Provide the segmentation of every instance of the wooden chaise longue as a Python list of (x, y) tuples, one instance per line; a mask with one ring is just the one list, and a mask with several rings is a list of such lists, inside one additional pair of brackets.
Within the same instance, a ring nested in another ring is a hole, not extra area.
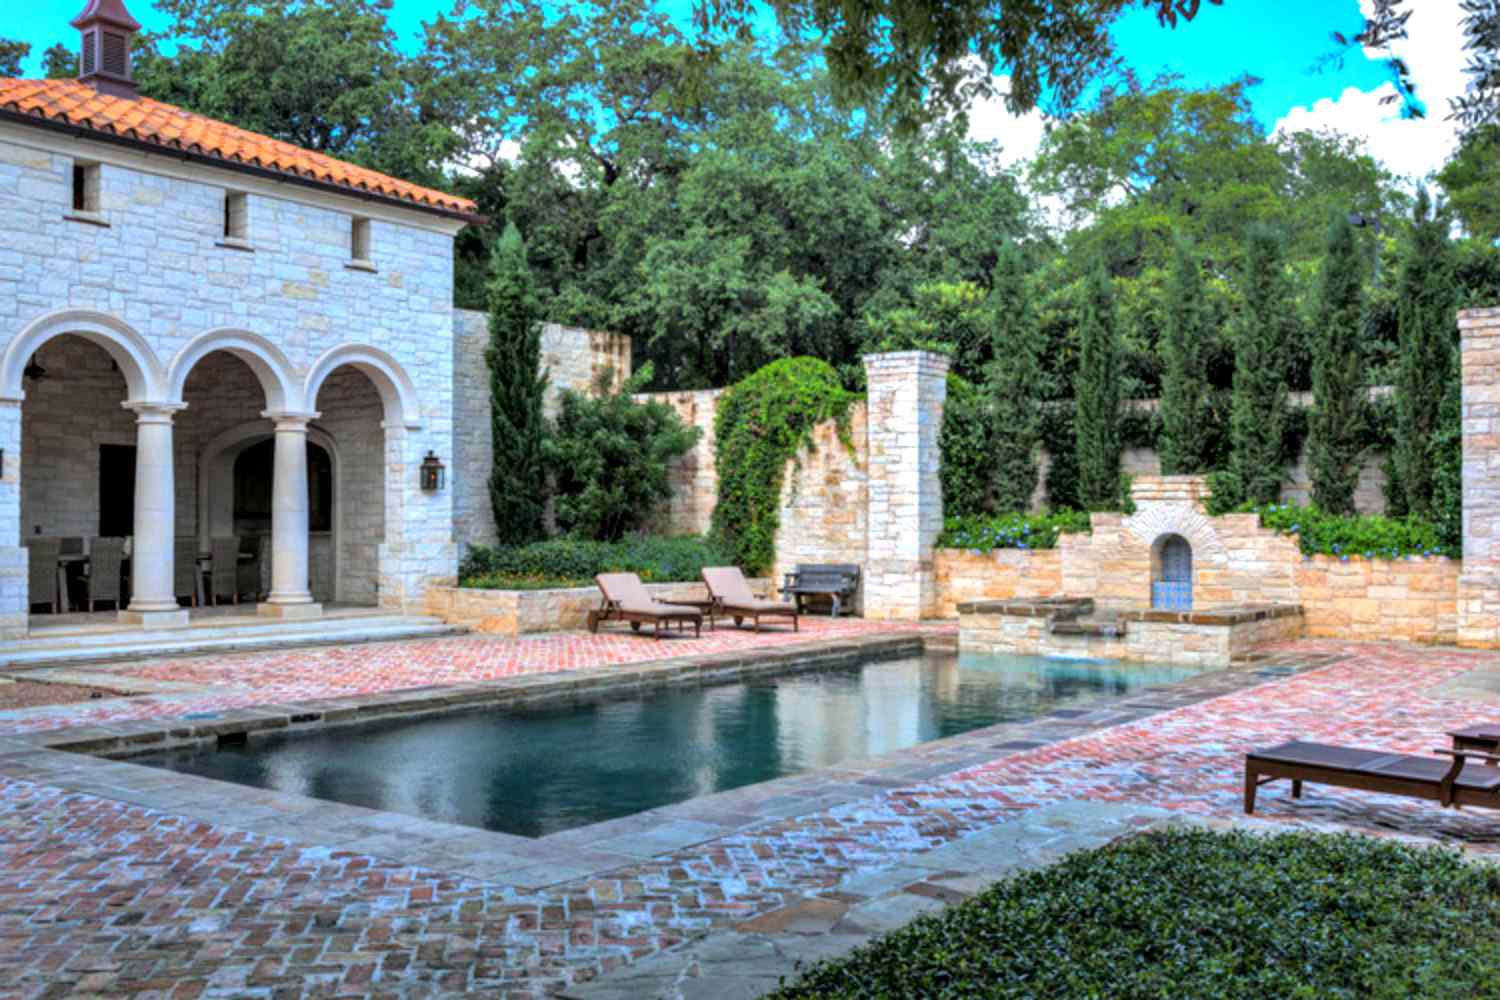
[(1253, 812), (1259, 786), (1280, 779), (1291, 780), (1293, 798), (1300, 798), (1304, 782), (1390, 794), (1438, 802), (1443, 807), (1475, 806), (1500, 809), (1500, 725), (1487, 725), (1451, 732), (1452, 749), (1434, 749), (1439, 758), (1310, 742), (1294, 741), (1245, 755), (1244, 806), (1246, 814)]

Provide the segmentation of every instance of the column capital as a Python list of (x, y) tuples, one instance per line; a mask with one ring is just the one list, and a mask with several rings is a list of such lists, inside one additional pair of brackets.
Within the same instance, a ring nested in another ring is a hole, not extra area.
[(272, 420), (277, 431), (306, 431), (309, 422), (319, 417), (321, 413), (314, 411), (303, 412), (295, 411), (268, 411), (261, 412), (261, 417)]
[(136, 414), (138, 423), (165, 423), (170, 424), (175, 413), (186, 408), (188, 404), (184, 402), (151, 401), (139, 400), (127, 400), (121, 404), (122, 408), (132, 411)]

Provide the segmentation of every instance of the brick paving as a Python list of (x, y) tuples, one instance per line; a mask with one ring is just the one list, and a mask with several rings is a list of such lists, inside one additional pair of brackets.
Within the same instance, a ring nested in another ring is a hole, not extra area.
[(631, 664), (680, 656), (744, 651), (918, 629), (956, 631), (956, 626), (868, 622), (857, 619), (803, 618), (800, 632), (768, 625), (763, 632), (729, 628), (705, 630), (701, 638), (676, 633), (657, 642), (620, 629), (607, 629), (598, 634), (578, 633), (545, 634), (512, 640), (479, 635), (226, 655), (166, 658), (125, 664), (67, 667), (66, 674), (190, 685), (197, 691), (141, 697), (107, 705), (85, 705), (72, 710), (0, 718), (0, 728), (21, 732), (120, 720), (151, 719), (270, 703), (280, 703), (573, 670), (594, 666)]
[[(1500, 709), (1431, 690), (1480, 665), (1500, 669), (1500, 657), (1421, 648), (1306, 642), (1277, 647), (1286, 656), (1343, 656), (1329, 666), (1062, 742), (1015, 752), (961, 772), (691, 847), (584, 880), (536, 891), (393, 864), (379, 858), (254, 834), (0, 777), (0, 996), (323, 996), (542, 995), (840, 882), (845, 876), (891, 864), (911, 851), (937, 847), (1048, 803), (1081, 799), (1138, 803), (1225, 817), (1238, 815), (1240, 796), (1239, 754), (1248, 747), (1298, 737), (1419, 751), (1439, 743), (1444, 729), (1492, 718)], [(1454, 813), (1386, 797), (1310, 787), (1298, 803), (1275, 784), (1262, 791), (1259, 810), (1268, 821), (1450, 838), (1486, 852), (1496, 846), (1493, 812)], [(283, 654), (237, 659), (255, 663), (253, 684), (265, 690), (348, 690), (378, 672), (385, 650), (358, 647), (300, 654)], [(521, 669), (522, 649), (468, 652), (470, 640), (438, 640), (399, 683), (441, 683), (432, 671)], [(226, 683), (244, 684), (246, 671), (225, 660), (134, 666), (180, 680), (187, 671), (219, 670)], [(560, 638), (550, 656), (587, 658), (577, 639)], [(615, 640), (585, 640), (612, 654)]]

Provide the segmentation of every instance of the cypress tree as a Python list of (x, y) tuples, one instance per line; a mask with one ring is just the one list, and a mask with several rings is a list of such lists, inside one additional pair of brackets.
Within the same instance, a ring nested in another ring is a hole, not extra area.
[(1076, 445), (1080, 502), (1087, 510), (1108, 510), (1120, 501), (1121, 457), (1120, 410), (1121, 404), (1120, 353), (1112, 285), (1102, 261), (1096, 261), (1086, 278), (1081, 322), (1079, 366), (1074, 380)]
[(1162, 430), (1158, 446), (1163, 473), (1167, 475), (1191, 474), (1200, 471), (1204, 457), (1204, 400), (1207, 380), (1204, 359), (1204, 289), (1200, 265), (1189, 244), (1179, 239), (1176, 245), (1173, 265), (1167, 289), (1167, 314), (1162, 346), (1164, 366), (1161, 394)]
[[(1296, 330), (1296, 315), (1292, 293), (1283, 262), (1283, 244), (1278, 232), (1259, 225), (1250, 231), (1241, 289), (1243, 304), (1234, 326), (1235, 357), (1230, 420), (1231, 452), (1229, 476), (1219, 482), (1237, 494), (1233, 500), (1260, 504), (1278, 501), (1284, 473), (1283, 439), (1287, 420), (1287, 367)], [(1232, 506), (1221, 496), (1219, 507)]]
[(990, 308), (993, 326), (993, 359), (987, 367), (987, 389), (995, 432), (991, 449), (993, 460), (993, 495), (997, 512), (1028, 511), (1038, 480), (1038, 462), (1041, 439), (1041, 404), (1045, 391), (1040, 329), (1029, 297), (1023, 259), (1018, 249), (1009, 244), (1001, 250), (993, 273)]
[(1399, 355), (1395, 391), (1395, 428), (1394, 467), (1407, 512), (1429, 519), (1434, 513), (1434, 464), (1430, 446), (1437, 427), (1446, 382), (1450, 372), (1456, 308), (1446, 220), (1433, 208), (1426, 189), (1418, 191), (1412, 237), (1398, 283), (1397, 312)]
[(489, 372), (492, 440), (492, 467), (489, 490), (498, 540), (503, 544), (518, 544), (537, 539), (542, 533), (546, 479), (543, 450), (545, 428), (542, 405), (548, 375), (540, 369), (541, 310), (520, 233), (510, 221), (492, 251), (487, 291), (489, 338), (486, 359)]
[(1352, 515), (1362, 453), (1367, 405), (1363, 348), (1364, 320), (1363, 274), (1369, 265), (1359, 250), (1351, 223), (1340, 213), (1331, 224), (1322, 271), (1313, 354), (1313, 407), (1309, 422), (1309, 462), (1313, 504), (1330, 513)]

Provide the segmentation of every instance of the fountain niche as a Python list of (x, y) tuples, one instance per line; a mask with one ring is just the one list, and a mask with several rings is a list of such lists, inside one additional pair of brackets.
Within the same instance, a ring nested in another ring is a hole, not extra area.
[(1305, 626), (1300, 604), (1264, 600), (1278, 589), (1258, 546), (1264, 534), (1253, 515), (1210, 516), (1205, 511), (1206, 485), (1201, 477), (1138, 477), (1131, 490), (1135, 508), (1131, 514), (1094, 514), (1091, 533), (1061, 538), (1063, 592), (1039, 599), (983, 600), (960, 604), (960, 645), (967, 649), (1038, 655), (1227, 666), (1264, 642), (1300, 636)]

